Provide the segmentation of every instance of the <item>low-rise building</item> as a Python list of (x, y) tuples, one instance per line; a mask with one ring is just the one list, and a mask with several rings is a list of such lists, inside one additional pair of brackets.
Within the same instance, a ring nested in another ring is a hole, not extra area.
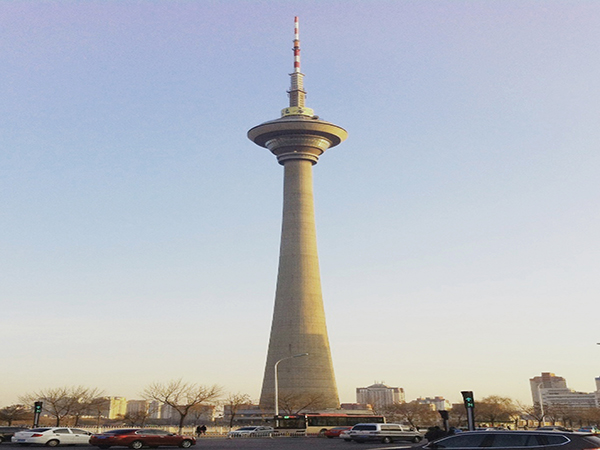
[(420, 397), (415, 400), (419, 404), (423, 404), (432, 405), (436, 411), (440, 411), (449, 410), (453, 408), (451, 402), (440, 396), (438, 396), (431, 398), (430, 397), (422, 398)]

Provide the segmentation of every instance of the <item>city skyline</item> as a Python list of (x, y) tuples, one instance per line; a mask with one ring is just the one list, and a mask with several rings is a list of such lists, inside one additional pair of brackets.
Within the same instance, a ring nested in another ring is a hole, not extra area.
[(597, 333), (581, 319), (594, 308), (600, 281), (597, 172), (600, 168), (600, 62), (595, 58), (600, 4), (592, 1), (318, 2), (114, 2), (1, 2), (0, 7), (1, 42), (0, 93), (0, 301), (4, 315), (0, 333), (4, 361), (0, 370), (0, 406), (18, 402), (18, 396), (44, 388), (68, 385), (95, 386), (113, 395), (136, 399), (146, 384), (180, 378), (258, 397), (265, 364), (277, 269), (283, 179), (268, 151), (258, 150), (245, 131), (282, 108), (282, 93), (288, 88), (290, 20), (300, 16), (307, 103), (324, 119), (343, 124), (351, 136), (314, 168), (320, 263), (329, 337), (340, 402), (353, 402), (356, 387), (378, 380), (404, 388), (407, 399), (440, 395), (458, 404), (461, 390), (473, 390), (476, 399), (495, 394), (531, 403), (529, 378), (543, 372), (560, 373), (574, 390), (591, 392), (600, 372)]

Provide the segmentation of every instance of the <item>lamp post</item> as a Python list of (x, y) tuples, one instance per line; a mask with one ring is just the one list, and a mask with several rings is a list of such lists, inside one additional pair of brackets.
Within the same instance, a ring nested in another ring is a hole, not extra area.
[(307, 353), (302, 353), (283, 358), (277, 361), (274, 366), (274, 379), (275, 401), (275, 416), (279, 416), (279, 408), (278, 403), (279, 399), (278, 388), (278, 366), (282, 361), (294, 358), (296, 358), (310, 355)]
[(544, 426), (544, 411), (543, 400), (540, 386), (544, 385), (542, 381), (541, 383), (537, 384), (538, 397), (540, 406), (541, 418), (541, 426)]

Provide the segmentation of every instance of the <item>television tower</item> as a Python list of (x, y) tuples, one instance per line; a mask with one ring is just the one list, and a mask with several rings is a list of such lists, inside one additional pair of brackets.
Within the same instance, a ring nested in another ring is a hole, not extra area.
[(260, 406), (271, 409), (274, 405), (274, 399), (278, 398), (281, 404), (292, 402), (299, 404), (309, 403), (312, 409), (339, 408), (339, 402), (327, 332), (321, 287), (317, 248), (313, 193), (312, 168), (324, 151), (341, 143), (347, 136), (347, 132), (341, 127), (319, 119), (310, 108), (305, 107), (304, 75), (300, 69), (300, 48), (298, 18), (295, 16), (294, 45), (294, 66), (289, 93), (289, 106), (282, 110), (280, 118), (263, 123), (249, 130), (248, 137), (255, 143), (270, 150), (284, 168), (284, 190), (282, 228), (278, 274), (274, 310), (269, 346), (260, 400)]

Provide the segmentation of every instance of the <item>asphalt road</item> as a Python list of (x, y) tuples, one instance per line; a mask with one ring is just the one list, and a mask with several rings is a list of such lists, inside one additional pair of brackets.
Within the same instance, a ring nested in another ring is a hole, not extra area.
[[(199, 439), (196, 445), (189, 450), (199, 450), (203, 449), (218, 450), (236, 449), (247, 450), (279, 449), (286, 450), (302, 450), (306, 449), (315, 450), (372, 450), (379, 449), (384, 450), (401, 449), (408, 450), (413, 446), (419, 446), (419, 444), (412, 445), (403, 443), (383, 444), (377, 442), (358, 444), (354, 442), (348, 442), (338, 439), (329, 439), (310, 437), (301, 437), (297, 438), (241, 438), (237, 439), (215, 438), (203, 438)], [(24, 450), (24, 448), (17, 444), (7, 443), (0, 445), (0, 450)], [(78, 445), (74, 446), (68, 446), (68, 450), (99, 450), (95, 447), (86, 445)], [(38, 450), (46, 448), (42, 446), (32, 446), (27, 447), (27, 450)], [(176, 447), (160, 447), (166, 450), (180, 450)], [(124, 447), (114, 447), (115, 450), (128, 450)], [(59, 450), (65, 447), (59, 447)]]

